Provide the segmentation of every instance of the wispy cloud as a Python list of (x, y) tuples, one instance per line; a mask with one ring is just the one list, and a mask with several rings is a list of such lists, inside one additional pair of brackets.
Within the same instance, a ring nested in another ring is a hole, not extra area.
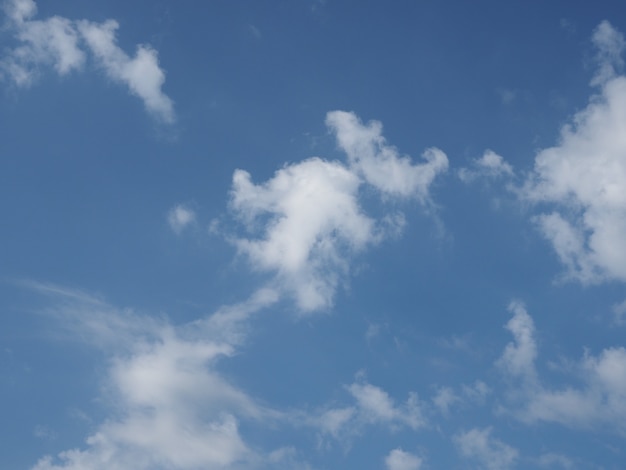
[(228, 468), (245, 463), (252, 468), (252, 462), (264, 462), (270, 456), (257, 454), (244, 440), (239, 430), (240, 420), (266, 421), (278, 418), (276, 412), (258, 404), (244, 392), (228, 382), (215, 368), (216, 362), (233, 354), (237, 345), (229, 339), (242, 337), (231, 335), (238, 321), (244, 323), (250, 314), (272, 302), (272, 297), (263, 292), (246, 302), (223, 309), (215, 318), (210, 316), (204, 321), (175, 327), (164, 318), (159, 320), (112, 307), (104, 301), (82, 292), (53, 285), (30, 282), (23, 285), (49, 297), (51, 305), (43, 313), (53, 314), (61, 327), (71, 329), (74, 336), (88, 344), (98, 346), (105, 353), (109, 365), (104, 379), (103, 402), (116, 411), (87, 438), (85, 448), (64, 451), (56, 457), (46, 456), (34, 466), (34, 470), (71, 469), (91, 470), (132, 468), (141, 469), (167, 469)]
[(507, 379), (511, 380), (509, 397), (510, 405), (509, 410), (522, 421), (529, 423), (542, 421), (559, 423), (569, 427), (588, 428), (603, 426), (621, 434), (626, 433), (626, 349), (618, 347), (604, 349), (596, 356), (586, 352), (581, 360), (574, 364), (575, 380), (584, 384), (579, 386), (546, 387), (537, 372), (536, 365), (538, 350), (535, 338), (535, 329), (533, 320), (521, 306), (515, 305), (514, 315), (507, 325), (514, 337), (514, 342), (508, 344), (497, 364)]
[(60, 76), (84, 68), (88, 51), (110, 79), (127, 86), (130, 92), (142, 100), (146, 108), (152, 115), (166, 123), (172, 123), (175, 118), (173, 102), (162, 90), (165, 79), (165, 72), (159, 67), (157, 51), (146, 45), (138, 45), (135, 57), (130, 57), (116, 43), (116, 31), (119, 25), (115, 20), (108, 20), (102, 23), (95, 23), (84, 20), (77, 21), (58, 16), (42, 20), (33, 19), (37, 12), (36, 3), (32, 0), (6, 0), (3, 5), (4, 10), (10, 21), (10, 28), (18, 45), (11, 49), (0, 62), (0, 71), (18, 86), (28, 86), (34, 82), (42, 66), (51, 66)]

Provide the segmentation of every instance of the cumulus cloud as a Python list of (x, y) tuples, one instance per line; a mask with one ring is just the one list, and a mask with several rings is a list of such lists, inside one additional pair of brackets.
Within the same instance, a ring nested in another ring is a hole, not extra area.
[(512, 167), (504, 158), (491, 150), (486, 150), (481, 157), (472, 161), (472, 168), (462, 168), (458, 170), (457, 174), (462, 181), (468, 183), (480, 177), (498, 178), (499, 177), (511, 177), (515, 175)]
[(474, 428), (469, 431), (462, 433), (456, 435), (454, 439), (457, 447), (462, 456), (472, 459), (480, 463), (481, 467), (490, 470), (506, 470), (514, 467), (518, 459), (519, 452), (512, 447), (491, 436), (491, 428), (480, 429)]
[(6, 15), (10, 22), (9, 29), (13, 32), (17, 45), (9, 51), (0, 62), (0, 72), (20, 87), (31, 85), (36, 78), (39, 70), (44, 66), (51, 66), (61, 76), (82, 68), (86, 60), (88, 50), (110, 79), (126, 85), (131, 93), (139, 97), (151, 114), (165, 122), (172, 122), (174, 118), (173, 102), (161, 91), (166, 77), (158, 62), (157, 51), (146, 45), (138, 46), (135, 57), (129, 57), (116, 43), (117, 21), (111, 20), (98, 24), (84, 20), (76, 21), (57, 16), (42, 20), (33, 19), (37, 11), (36, 3), (32, 0), (6, 0), (3, 6)]
[(278, 282), (294, 295), (301, 310), (313, 310), (329, 306), (339, 279), (339, 274), (347, 269), (347, 261), (343, 253), (358, 251), (375, 240), (374, 221), (365, 215), (358, 204), (357, 193), (360, 183), (359, 178), (339, 163), (314, 158), (280, 169), (268, 182), (258, 185), (251, 182), (250, 175), (241, 169), (234, 173), (231, 206), (252, 230), (259, 219), (265, 217), (265, 224), (258, 239), (237, 239), (236, 244), (239, 251), (248, 256), (254, 267), (278, 272)]
[(385, 194), (398, 197), (415, 197), (422, 201), (428, 200), (430, 187), (436, 176), (446, 171), (448, 167), (448, 159), (444, 152), (436, 148), (429, 148), (421, 155), (426, 162), (421, 164), (414, 164), (409, 157), (400, 155), (395, 147), (388, 144), (382, 134), (382, 124), (378, 121), (371, 121), (364, 125), (354, 113), (343, 111), (332, 111), (327, 114), (326, 123), (330, 130), (336, 135), (338, 146), (346, 153), (351, 169), (361, 176), (369, 183)]
[(535, 364), (538, 354), (536, 345), (534, 323), (526, 311), (519, 304), (514, 306), (514, 315), (507, 325), (515, 339), (514, 343), (509, 343), (497, 364), (508, 378), (516, 380), (512, 384), (512, 413), (524, 422), (531, 423), (543, 421), (560, 423), (569, 427), (589, 428), (601, 425), (622, 434), (626, 432), (626, 349), (620, 347), (604, 349), (599, 355), (595, 356), (587, 352), (581, 360), (573, 366), (576, 382), (582, 382), (582, 386), (545, 387), (538, 375)]
[(419, 470), (422, 466), (422, 459), (416, 455), (402, 450), (401, 447), (393, 450), (385, 457), (385, 463), (387, 470)]
[(380, 122), (363, 126), (354, 114), (341, 111), (328, 112), (327, 123), (336, 132), (339, 145), (348, 155), (348, 165), (334, 161), (312, 158), (280, 168), (268, 182), (253, 184), (250, 173), (237, 169), (233, 176), (230, 205), (231, 210), (246, 226), (251, 236), (234, 238), (234, 242), (239, 252), (247, 257), (255, 269), (276, 273), (275, 283), (292, 296), (301, 311), (310, 311), (327, 308), (332, 304), (337, 287), (348, 270), (351, 256), (387, 236), (396, 236), (406, 222), (400, 212), (377, 221), (365, 214), (359, 203), (361, 187), (367, 183), (387, 196), (401, 197), (415, 195), (425, 202), (429, 197), (429, 188), (435, 176), (447, 167), (447, 158), (440, 150), (429, 151), (432, 157), (427, 164), (412, 165), (407, 157), (398, 157), (396, 150), (386, 144), (382, 136)]
[[(236, 345), (228, 341), (235, 323), (244, 321), (255, 311), (272, 303), (274, 298), (266, 292), (260, 293), (247, 302), (227, 308), (217, 313), (218, 318), (179, 327), (169, 324), (165, 318), (156, 320), (125, 310), (121, 311), (88, 294), (47, 284), (27, 283), (27, 286), (56, 299), (56, 307), (45, 312), (54, 314), (60, 323), (70, 325), (71, 331), (81, 333), (73, 336), (100, 347), (109, 358), (109, 365), (104, 382), (103, 401), (110, 404), (114, 413), (88, 437), (84, 448), (64, 451), (56, 457), (46, 456), (34, 466), (34, 470), (172, 469), (233, 468), (240, 464), (250, 465), (268, 460), (270, 456), (257, 454), (244, 440), (239, 429), (240, 421), (271, 421), (278, 416), (277, 412), (259, 405), (245, 393), (229, 383), (215, 369), (216, 362), (234, 353)], [(225, 325), (227, 331), (224, 335), (218, 327)]]
[(168, 212), (167, 220), (170, 227), (176, 234), (180, 234), (187, 227), (196, 221), (196, 215), (194, 210), (182, 204), (179, 204), (174, 207)]
[(617, 74), (624, 46), (624, 37), (607, 22), (602, 22), (595, 32), (593, 40), (598, 50), (600, 68), (594, 83), (600, 86), (598, 94), (592, 96), (586, 108), (576, 114), (570, 123), (562, 128), (559, 141), (556, 146), (542, 150), (536, 155), (534, 167), (520, 192), (524, 199), (544, 208), (534, 219), (543, 236), (550, 241), (557, 255), (566, 268), (565, 276), (583, 283), (595, 283), (607, 280), (626, 281), (626, 180), (626, 139), (623, 130), (626, 126), (626, 77)]

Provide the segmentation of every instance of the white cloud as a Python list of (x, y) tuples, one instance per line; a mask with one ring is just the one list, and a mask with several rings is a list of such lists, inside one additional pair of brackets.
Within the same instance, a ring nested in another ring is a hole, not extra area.
[(472, 161), (472, 168), (460, 168), (457, 173), (460, 179), (465, 182), (468, 183), (480, 177), (485, 177), (494, 178), (506, 176), (510, 177), (514, 176), (514, 172), (512, 166), (504, 160), (504, 158), (491, 150), (486, 150), (483, 155), (483, 156)]
[(83, 20), (78, 23), (78, 28), (94, 56), (111, 79), (127, 85), (130, 91), (141, 99), (149, 112), (166, 122), (172, 122), (174, 118), (173, 103), (161, 90), (165, 80), (165, 74), (159, 66), (157, 52), (148, 45), (138, 45), (135, 57), (131, 58), (117, 45), (115, 33), (119, 26), (115, 20), (109, 20), (99, 24)]
[(626, 47), (626, 42), (622, 33), (616, 30), (607, 20), (601, 22), (595, 30), (592, 37), (592, 41), (597, 50), (596, 60), (598, 64), (598, 70), (592, 80), (592, 85), (601, 85), (614, 78), (623, 67), (624, 63), (622, 55)]
[(533, 320), (520, 302), (514, 301), (510, 305), (508, 310), (515, 313), (505, 327), (513, 334), (515, 341), (507, 345), (502, 356), (498, 362), (498, 366), (501, 368), (509, 375), (522, 378), (526, 383), (532, 383), (536, 382), (535, 360), (537, 356), (537, 348), (535, 338), (535, 329)]
[[(386, 145), (378, 123), (370, 123), (369, 127), (362, 126), (354, 114), (335, 111), (328, 114), (327, 124), (337, 131), (338, 142), (348, 155), (349, 165), (313, 158), (285, 166), (276, 172), (270, 180), (260, 184), (253, 183), (248, 172), (241, 170), (234, 171), (230, 207), (237, 217), (245, 223), (250, 234), (248, 238), (238, 237), (233, 240), (239, 252), (248, 258), (254, 269), (276, 273), (275, 282), (281, 290), (292, 296), (300, 310), (304, 312), (327, 308), (332, 304), (335, 293), (343, 277), (349, 270), (349, 261), (354, 254), (388, 236), (397, 236), (405, 224), (404, 216), (397, 212), (376, 221), (365, 214), (359, 204), (360, 188), (368, 182), (389, 197), (415, 195), (425, 201), (429, 198), (428, 189), (435, 176), (447, 166), (447, 160), (441, 151), (430, 150), (433, 156), (429, 163), (412, 167), (407, 157), (399, 158), (394, 149)], [(383, 176), (381, 180), (374, 178), (374, 174)]]
[(179, 204), (174, 207), (168, 212), (167, 220), (170, 227), (176, 234), (180, 234), (187, 227), (196, 221), (196, 215), (194, 210), (182, 204)]
[(415, 197), (424, 202), (428, 200), (430, 187), (437, 175), (446, 171), (448, 167), (448, 160), (444, 152), (436, 148), (429, 148), (421, 155), (427, 162), (420, 164), (413, 164), (409, 157), (399, 155), (395, 147), (388, 145), (382, 134), (382, 124), (378, 121), (371, 121), (365, 126), (354, 113), (342, 111), (332, 111), (327, 114), (326, 121), (327, 126), (335, 133), (339, 147), (347, 154), (350, 166), (355, 172), (364, 177), (367, 182), (385, 194), (397, 197)]
[(5, 14), (15, 22), (18, 23), (22, 23), (36, 14), (37, 8), (36, 3), (32, 0), (10, 0), (4, 2), (3, 7)]
[(456, 435), (454, 439), (458, 449), (463, 456), (478, 461), (486, 470), (505, 470), (513, 467), (518, 459), (518, 451), (512, 447), (492, 437), (491, 436), (491, 428), (480, 429), (474, 428), (469, 431)]
[(534, 168), (520, 192), (523, 198), (538, 205), (547, 206), (547, 210), (535, 218), (541, 232), (552, 244), (559, 258), (566, 267), (566, 276), (587, 283), (615, 280), (626, 281), (626, 178), (626, 137), (623, 130), (626, 126), (626, 77), (615, 75), (615, 69), (621, 62), (624, 41), (622, 35), (611, 27), (608, 22), (602, 22), (594, 34), (594, 43), (598, 47), (601, 66), (597, 82), (601, 86), (600, 93), (591, 97), (587, 107), (575, 115), (571, 123), (563, 127), (558, 145), (540, 151), (536, 156)]
[(364, 214), (358, 204), (357, 193), (360, 183), (356, 176), (340, 164), (315, 158), (280, 169), (269, 182), (257, 185), (251, 182), (249, 174), (241, 169), (234, 173), (231, 206), (252, 231), (258, 219), (265, 220), (262, 236), (256, 239), (237, 239), (236, 245), (240, 253), (247, 255), (255, 269), (277, 271), (279, 284), (294, 296), (300, 309), (306, 311), (324, 308), (330, 305), (341, 274), (348, 269), (346, 254), (363, 249), (367, 244), (375, 241), (374, 221)]
[(118, 25), (116, 21), (110, 20), (97, 24), (85, 20), (75, 21), (59, 16), (54, 16), (45, 20), (33, 20), (38, 8), (33, 0), (10, 0), (4, 3), (4, 10), (8, 18), (12, 19), (10, 27), (18, 44), (0, 62), (0, 71), (19, 86), (26, 86), (33, 83), (41, 66), (52, 66), (60, 76), (82, 68), (86, 59), (84, 44), (112, 80), (125, 84), (133, 94), (140, 98), (149, 112), (165, 122), (173, 123), (174, 117), (173, 103), (161, 90), (166, 76), (158, 64), (157, 52), (149, 46), (143, 45), (138, 46), (135, 58), (131, 58), (117, 45), (115, 35)]
[(425, 426), (426, 422), (422, 409), (422, 405), (414, 391), (410, 393), (405, 403), (397, 405), (387, 392), (381, 388), (360, 380), (346, 387), (355, 402), (351, 405), (326, 409), (314, 415), (307, 415), (304, 419), (306, 423), (320, 430), (323, 434), (327, 434), (338, 440), (348, 440), (359, 434), (368, 426), (381, 426), (393, 431), (402, 428), (409, 428), (415, 430)]
[(518, 380), (512, 384), (512, 392), (509, 397), (513, 402), (511, 411), (520, 420), (529, 423), (542, 421), (559, 423), (569, 427), (586, 428), (602, 426), (622, 434), (626, 432), (626, 350), (622, 347), (605, 349), (597, 356), (586, 353), (582, 360), (573, 366), (577, 381), (584, 385), (576, 387), (566, 386), (549, 388), (542, 384), (535, 367), (537, 356), (534, 326), (532, 319), (519, 304), (513, 304), (514, 316), (506, 326), (514, 336), (515, 342), (507, 345), (503, 354), (497, 363), (507, 377)]
[(108, 357), (109, 366), (104, 380), (103, 403), (109, 404), (113, 412), (87, 439), (85, 448), (68, 450), (59, 454), (57, 458), (46, 456), (35, 465), (34, 470), (79, 470), (164, 469), (233, 468), (241, 463), (252, 467), (254, 462), (268, 458), (252, 450), (240, 434), (238, 423), (243, 420), (267, 423), (278, 418), (279, 413), (259, 405), (246, 394), (226, 381), (214, 368), (217, 361), (234, 353), (235, 345), (228, 342), (235, 322), (244, 322), (253, 311), (272, 303), (273, 297), (266, 291), (258, 293), (250, 301), (221, 310), (217, 321), (209, 319), (180, 327), (171, 326), (165, 319), (157, 320), (118, 310), (84, 293), (47, 284), (23, 284), (54, 298), (58, 306), (47, 310), (89, 344), (100, 346)]
[(8, 17), (12, 19), (16, 38), (21, 44), (13, 49), (0, 63), (0, 67), (17, 85), (24, 86), (30, 85), (36, 77), (38, 66), (43, 65), (52, 65), (59, 75), (64, 75), (73, 70), (82, 68), (86, 56), (79, 46), (79, 36), (71, 21), (57, 16), (41, 21), (29, 19), (36, 14), (37, 7), (33, 1), (23, 0), (15, 0), (4, 4), (4, 10)]
[(419, 470), (422, 466), (422, 459), (411, 453), (404, 451), (400, 448), (392, 450), (385, 458), (385, 463), (387, 470)]

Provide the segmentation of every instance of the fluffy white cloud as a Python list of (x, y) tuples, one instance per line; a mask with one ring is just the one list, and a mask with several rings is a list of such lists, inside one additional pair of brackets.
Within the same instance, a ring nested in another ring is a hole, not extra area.
[(340, 111), (328, 112), (327, 123), (336, 131), (339, 144), (347, 153), (349, 164), (313, 158), (283, 167), (269, 180), (260, 184), (252, 183), (250, 174), (243, 170), (236, 170), (233, 176), (230, 206), (235, 215), (246, 224), (251, 236), (235, 238), (234, 242), (239, 252), (247, 257), (255, 269), (276, 273), (275, 282), (281, 289), (294, 297), (300, 311), (312, 311), (329, 307), (342, 277), (349, 270), (349, 261), (352, 255), (386, 236), (396, 235), (404, 225), (403, 214), (395, 214), (376, 221), (365, 214), (359, 204), (360, 188), (365, 184), (371, 184), (389, 197), (415, 195), (425, 201), (429, 198), (428, 190), (435, 176), (447, 167), (447, 158), (438, 150), (429, 151), (433, 156), (429, 163), (413, 166), (407, 157), (398, 157), (395, 150), (385, 144), (380, 124), (375, 122), (364, 127), (354, 114)]
[(351, 168), (369, 183), (385, 194), (398, 197), (416, 197), (424, 202), (428, 200), (430, 187), (436, 176), (446, 171), (448, 167), (448, 160), (444, 152), (436, 148), (429, 148), (421, 155), (427, 162), (420, 164), (413, 164), (409, 157), (399, 155), (395, 147), (388, 145), (382, 134), (382, 124), (378, 121), (371, 121), (365, 126), (353, 112), (333, 111), (327, 114), (326, 123), (330, 130), (335, 133), (339, 147), (346, 153)]
[(391, 451), (385, 458), (385, 463), (387, 470), (419, 470), (422, 466), (422, 459), (411, 453), (404, 451), (400, 448), (398, 448)]
[(534, 167), (520, 193), (527, 201), (547, 206), (547, 210), (535, 218), (542, 233), (552, 244), (557, 254), (567, 269), (566, 276), (588, 283), (610, 280), (626, 281), (626, 137), (623, 131), (626, 125), (626, 77), (615, 74), (622, 62), (621, 55), (624, 48), (624, 37), (607, 22), (603, 22), (594, 32), (594, 42), (599, 50), (600, 71), (594, 83), (601, 86), (600, 93), (591, 97), (587, 107), (575, 115), (571, 123), (563, 127), (558, 145), (542, 150), (537, 154)]
[(174, 207), (168, 212), (167, 220), (170, 227), (176, 234), (180, 234), (186, 227), (193, 223), (196, 219), (196, 215), (194, 210), (182, 204), (179, 204)]
[(463, 456), (478, 461), (483, 468), (490, 470), (505, 470), (513, 467), (518, 459), (518, 451), (512, 447), (491, 436), (491, 428), (482, 429), (474, 428), (469, 431), (456, 435), (454, 439), (458, 449)]
[(60, 76), (83, 67), (86, 57), (86, 49), (91, 51), (96, 60), (112, 80), (125, 84), (133, 94), (141, 98), (149, 113), (166, 122), (172, 122), (174, 118), (173, 102), (161, 91), (166, 76), (158, 64), (157, 51), (145, 45), (138, 46), (135, 57), (131, 58), (117, 45), (115, 35), (118, 25), (116, 21), (110, 20), (100, 24), (92, 23), (84, 20), (76, 21), (57, 16), (42, 20), (32, 20), (38, 10), (34, 0), (8, 0), (3, 5), (4, 11), (11, 22), (10, 26), (18, 43), (0, 62), (0, 71), (19, 86), (27, 86), (33, 82), (41, 66), (52, 66)]
[(375, 240), (374, 221), (364, 214), (358, 204), (357, 193), (360, 183), (358, 177), (338, 163), (314, 158), (280, 169), (269, 182), (258, 185), (253, 184), (247, 171), (238, 170), (234, 173), (231, 206), (252, 231), (260, 221), (264, 223), (262, 237), (255, 239), (237, 239), (236, 244), (239, 251), (248, 256), (255, 269), (277, 271), (279, 284), (293, 294), (300, 309), (307, 311), (330, 306), (341, 272), (347, 271), (346, 253), (357, 251)]
[(481, 157), (472, 161), (472, 168), (463, 168), (459, 169), (457, 174), (462, 181), (468, 183), (479, 177), (486, 177), (495, 178), (505, 176), (513, 177), (514, 173), (512, 166), (509, 163), (505, 161), (503, 157), (490, 150), (486, 150)]

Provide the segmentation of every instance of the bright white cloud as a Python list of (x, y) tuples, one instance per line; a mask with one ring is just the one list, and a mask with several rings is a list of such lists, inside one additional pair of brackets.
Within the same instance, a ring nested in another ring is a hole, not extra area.
[(459, 451), (463, 456), (477, 461), (481, 464), (481, 468), (489, 470), (506, 470), (514, 467), (518, 459), (519, 452), (512, 447), (491, 436), (491, 428), (480, 429), (475, 427), (469, 431), (456, 435), (454, 439)]
[(416, 455), (402, 450), (401, 447), (393, 450), (385, 457), (385, 463), (387, 470), (419, 470), (422, 466), (422, 459)]
[(194, 210), (181, 204), (179, 204), (174, 207), (168, 212), (167, 220), (170, 227), (176, 234), (180, 234), (187, 227), (196, 221), (196, 215)]
[[(251, 235), (249, 238), (239, 237), (234, 240), (239, 252), (247, 257), (256, 270), (276, 272), (275, 282), (284, 291), (293, 296), (301, 312), (327, 308), (332, 304), (337, 287), (348, 270), (351, 256), (387, 236), (396, 236), (405, 224), (403, 214), (395, 213), (376, 221), (365, 214), (359, 204), (360, 188), (365, 184), (371, 184), (389, 197), (416, 195), (424, 201), (429, 198), (428, 190), (435, 176), (447, 167), (447, 158), (438, 150), (429, 151), (432, 157), (427, 164), (413, 166), (407, 157), (398, 157), (395, 150), (387, 145), (381, 134), (380, 123), (370, 123), (368, 127), (363, 126), (353, 113), (335, 111), (328, 114), (327, 124), (336, 131), (339, 146), (348, 154), (349, 165), (313, 158), (283, 167), (269, 180), (260, 184), (252, 183), (250, 174), (243, 170), (236, 170), (233, 176), (230, 206), (235, 215), (244, 222)], [(383, 175), (380, 180), (373, 175)]]
[(340, 164), (315, 158), (282, 168), (268, 182), (258, 185), (251, 182), (249, 173), (239, 169), (234, 173), (231, 206), (252, 231), (261, 219), (264, 223), (261, 237), (254, 239), (237, 239), (236, 245), (240, 253), (247, 255), (255, 269), (277, 271), (279, 284), (294, 296), (300, 309), (306, 311), (324, 308), (330, 305), (341, 274), (348, 269), (346, 254), (360, 250), (375, 240), (375, 222), (364, 214), (358, 204), (357, 193), (360, 183), (356, 176)]
[(157, 52), (149, 46), (143, 45), (138, 46), (135, 57), (131, 58), (116, 44), (116, 32), (118, 25), (116, 21), (110, 20), (97, 24), (85, 20), (75, 21), (58, 16), (54, 16), (45, 20), (33, 20), (38, 8), (33, 0), (7, 0), (3, 7), (7, 17), (11, 19), (11, 29), (18, 44), (0, 62), (0, 71), (19, 86), (26, 86), (33, 83), (41, 66), (52, 66), (59, 75), (65, 75), (71, 71), (81, 69), (86, 59), (85, 44), (109, 78), (126, 85), (132, 93), (140, 98), (149, 112), (163, 121), (170, 123), (174, 120), (173, 102), (161, 91), (166, 77), (158, 63)]
[(415, 197), (424, 202), (428, 200), (430, 187), (437, 175), (446, 171), (448, 167), (448, 160), (444, 152), (436, 148), (429, 148), (421, 155), (427, 162), (420, 164), (413, 164), (409, 157), (400, 155), (395, 147), (388, 145), (382, 134), (382, 124), (378, 121), (371, 121), (365, 126), (353, 112), (333, 111), (327, 114), (326, 123), (330, 130), (336, 135), (338, 146), (346, 153), (351, 168), (369, 183), (385, 194), (397, 197)]
[(485, 177), (494, 178), (506, 176), (511, 177), (515, 175), (512, 167), (509, 163), (505, 161), (503, 157), (490, 150), (486, 150), (481, 157), (472, 161), (472, 168), (463, 168), (459, 169), (457, 174), (462, 181), (468, 183), (479, 177)]
[(604, 21), (594, 33), (594, 43), (598, 47), (601, 66), (597, 83), (602, 86), (599, 94), (592, 96), (587, 107), (575, 115), (571, 123), (563, 127), (558, 145), (541, 151), (536, 156), (534, 168), (520, 193), (526, 200), (550, 208), (535, 219), (541, 232), (552, 244), (558, 256), (567, 269), (566, 276), (587, 283), (614, 280), (626, 281), (626, 181), (626, 135), (623, 130), (626, 126), (626, 77), (615, 75), (616, 64), (621, 63), (621, 54), (624, 48), (623, 36)]

